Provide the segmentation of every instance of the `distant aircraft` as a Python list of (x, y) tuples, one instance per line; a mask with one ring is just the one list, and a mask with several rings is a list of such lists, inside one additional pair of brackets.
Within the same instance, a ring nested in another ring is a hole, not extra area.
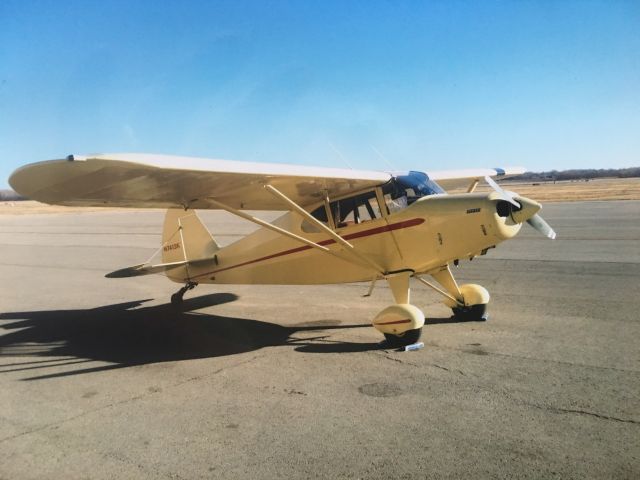
[[(31, 199), (55, 205), (166, 208), (162, 239), (162, 264), (144, 263), (112, 272), (106, 277), (115, 278), (161, 273), (184, 286), (170, 298), (173, 305), (181, 304), (184, 293), (201, 283), (222, 284), (325, 284), (370, 281), (369, 295), (377, 280), (387, 280), (395, 302), (376, 315), (372, 324), (395, 347), (417, 342), (425, 321), (423, 312), (410, 303), (410, 281), (412, 277), (439, 293), (455, 315), (471, 320), (485, 320), (489, 292), (477, 284), (458, 285), (449, 266), (485, 253), (499, 243), (515, 236), (525, 221), (551, 240), (557, 235), (538, 214), (541, 204), (502, 189), (492, 178), (524, 173), (524, 168), (506, 168), (394, 173), (285, 165), (140, 154), (105, 154), (88, 156), (76, 156), (25, 165), (14, 172), (9, 181), (14, 190)], [(221, 209), (263, 227), (226, 247), (220, 247), (196, 214), (196, 209)], [(287, 212), (270, 224), (247, 211), (280, 210)], [(488, 193), (474, 193), (482, 179), (494, 189)], [(445, 189), (465, 187), (467, 193), (447, 194)]]

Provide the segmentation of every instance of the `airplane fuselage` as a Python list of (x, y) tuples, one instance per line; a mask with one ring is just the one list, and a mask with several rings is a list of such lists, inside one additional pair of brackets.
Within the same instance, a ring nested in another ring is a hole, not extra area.
[[(422, 197), (403, 210), (375, 219), (335, 229), (338, 234), (357, 248), (359, 252), (382, 266), (389, 273), (406, 270), (422, 273), (427, 273), (457, 259), (468, 259), (517, 234), (521, 225), (499, 216), (496, 210), (497, 198), (494, 192), (487, 194), (478, 193), (450, 195), (445, 194)], [(184, 266), (168, 272), (168, 277), (177, 282), (184, 282), (188, 279), (198, 283), (231, 284), (324, 284), (369, 281), (377, 275), (364, 261), (361, 265), (328, 254), (262, 227), (252, 234), (217, 251), (214, 261), (189, 266), (189, 272)], [(304, 228), (304, 219), (296, 213), (290, 212), (275, 220), (274, 224), (330, 249), (338, 255), (347, 256), (346, 248), (324, 233)]]

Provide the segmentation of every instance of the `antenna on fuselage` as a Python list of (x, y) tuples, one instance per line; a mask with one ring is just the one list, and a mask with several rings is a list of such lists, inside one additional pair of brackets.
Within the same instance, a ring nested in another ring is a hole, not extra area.
[(329, 142), (329, 145), (340, 158), (349, 168), (349, 169), (353, 170), (353, 166), (349, 163), (345, 156), (332, 144), (334, 143)]
[(372, 149), (388, 166), (391, 170), (392, 171), (397, 171), (397, 168), (373, 145), (370, 145)]

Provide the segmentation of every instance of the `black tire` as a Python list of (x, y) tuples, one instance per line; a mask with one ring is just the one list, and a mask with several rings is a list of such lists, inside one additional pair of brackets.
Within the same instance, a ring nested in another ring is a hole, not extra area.
[(452, 308), (453, 315), (457, 318), (466, 321), (485, 321), (488, 319), (488, 315), (486, 312), (487, 308), (487, 304), (479, 304), (466, 307), (456, 307)]
[(422, 327), (417, 329), (409, 330), (399, 335), (386, 333), (384, 334), (387, 344), (391, 347), (397, 348), (402, 347), (416, 343), (420, 339), (422, 331)]

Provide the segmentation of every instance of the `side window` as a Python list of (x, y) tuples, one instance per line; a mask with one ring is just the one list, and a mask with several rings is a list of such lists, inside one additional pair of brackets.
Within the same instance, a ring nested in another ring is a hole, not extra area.
[[(310, 212), (312, 216), (323, 223), (328, 226), (328, 222), (326, 210), (324, 204)], [(306, 219), (304, 219), (301, 225), (301, 231), (308, 233), (320, 233), (321, 229)]]
[(378, 205), (377, 198), (374, 196), (364, 200), (358, 207), (358, 213), (360, 221), (364, 221), (373, 220), (381, 217), (380, 210)]
[[(336, 201), (330, 203), (331, 214), (334, 222), (337, 228), (345, 227), (349, 225), (358, 224), (376, 219), (382, 217), (375, 190), (352, 197)], [(329, 224), (326, 210), (323, 204), (311, 212), (312, 216), (325, 224)], [(321, 230), (306, 219), (301, 224), (302, 231), (309, 233), (317, 233)]]
[(312, 214), (311, 215), (325, 224), (328, 223), (327, 215), (326, 210), (324, 204), (323, 204), (310, 213)]
[(358, 224), (378, 218), (381, 216), (379, 207), (375, 193), (375, 191), (370, 191), (360, 195), (330, 203), (335, 222), (338, 228), (353, 224)]
[(341, 227), (353, 224), (358, 223), (357, 206), (354, 198), (350, 198), (331, 203), (331, 207), (336, 225), (336, 226)]
[(389, 213), (394, 213), (403, 209), (406, 208), (408, 204), (406, 195), (395, 196), (389, 193), (384, 195), (385, 203), (387, 207)]
[(415, 191), (411, 188), (407, 189), (411, 192), (409, 192), (393, 178), (389, 183), (385, 184), (382, 189), (385, 203), (388, 213), (392, 214), (407, 207), (409, 203), (408, 195), (412, 193), (415, 194)]

